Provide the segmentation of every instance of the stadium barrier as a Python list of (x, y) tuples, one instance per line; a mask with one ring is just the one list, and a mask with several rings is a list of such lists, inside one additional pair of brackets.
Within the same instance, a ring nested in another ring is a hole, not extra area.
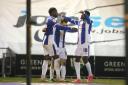
[[(125, 57), (113, 56), (91, 56), (89, 60), (91, 64), (92, 68), (92, 71), (96, 77), (124, 77), (125, 73)], [(41, 75), (41, 72), (43, 60), (43, 55), (32, 55), (32, 61), (31, 59), (32, 69), (32, 75)], [(16, 75), (25, 75), (26, 69), (25, 71), (26, 67), (26, 61), (25, 59), (26, 55), (15, 55), (17, 56), (16, 59)], [(73, 58), (76, 56), (68, 56), (67, 62), (66, 66), (67, 70), (66, 76), (76, 76), (75, 69), (73, 63)], [(85, 65), (84, 67), (82, 60), (81, 62), (81, 75), (83, 76), (87, 76), (87, 71)], [(48, 70), (47, 75), (49, 75), (49, 71)]]
[[(43, 60), (43, 56), (41, 55), (32, 55), (31, 66), (32, 64), (32, 75), (41, 75)], [(25, 59), (26, 55), (15, 55), (17, 56), (16, 59), (16, 75), (25, 75), (26, 69), (26, 60)], [(67, 73), (66, 71), (66, 76), (75, 76), (76, 74), (75, 73), (75, 69), (73, 65), (74, 56), (68, 56), (67, 62), (66, 65)], [(85, 67), (82, 62), (81, 60), (81, 74), (82, 76), (86, 76), (87, 74), (87, 71)], [(93, 71), (94, 71), (93, 67), (94, 69), (94, 61), (92, 60), (94, 60), (92, 56), (89, 60), (91, 62)], [(47, 74), (48, 76), (49, 74), (49, 68)], [(85, 70), (86, 72), (84, 72)]]
[[(92, 68), (92, 72), (94, 73), (95, 77), (125, 77), (125, 57), (113, 56), (91, 56), (89, 60), (91, 64)], [(6, 56), (5, 63), (5, 74), (8, 76), (12, 75), (13, 76), (22, 76), (26, 75), (26, 55), (20, 54), (15, 54), (17, 55), (12, 55), (12, 57), (9, 55), (8, 56), (7, 58)], [(32, 55), (31, 66), (32, 64), (32, 75), (35, 76), (40, 76), (41, 74), (42, 67), (43, 61), (44, 56), (42, 55)], [(76, 76), (75, 69), (73, 63), (73, 58), (76, 56), (68, 56), (66, 67), (67, 71), (66, 73), (66, 77), (74, 77)], [(83, 77), (87, 76), (87, 72), (86, 68), (83, 64), (83, 62), (81, 59), (81, 76)], [(47, 76), (49, 77), (49, 70), (48, 68)], [(5, 55), (9, 54), (9, 53), (8, 53)], [(2, 61), (1, 59), (0, 61)]]
[(125, 77), (126, 72), (125, 71), (125, 59), (126, 57), (112, 56), (96, 56), (95, 61), (95, 76), (101, 77), (105, 76), (103, 77)]

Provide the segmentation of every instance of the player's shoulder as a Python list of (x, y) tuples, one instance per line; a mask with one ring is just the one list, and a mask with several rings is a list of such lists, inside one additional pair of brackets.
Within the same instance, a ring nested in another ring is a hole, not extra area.
[(48, 21), (56, 23), (56, 19), (54, 17), (50, 16), (48, 16), (46, 20), (46, 22), (50, 22)]

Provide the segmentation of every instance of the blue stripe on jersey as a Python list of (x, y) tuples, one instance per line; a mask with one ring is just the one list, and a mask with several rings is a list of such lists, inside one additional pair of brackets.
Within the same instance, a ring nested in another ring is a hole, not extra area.
[(48, 36), (46, 36), (46, 39), (44, 41), (44, 45), (48, 45)]
[(90, 24), (89, 23), (89, 28), (88, 33), (90, 34), (92, 27), (92, 20)]
[(63, 47), (65, 47), (65, 43), (64, 45), (65, 41), (65, 32), (64, 30), (63, 41)]
[(53, 19), (48, 19), (47, 26), (46, 30), (47, 30), (45, 33), (46, 35), (53, 34), (53, 27), (55, 24), (55, 22), (53, 22)]
[(58, 47), (59, 47), (60, 37), (60, 31), (56, 29), (55, 31), (55, 35), (54, 40), (57, 46)]
[(85, 28), (85, 23), (83, 23), (82, 26), (81, 39), (81, 43), (82, 45), (85, 41), (85, 37), (86, 33), (85, 35), (86, 31)]

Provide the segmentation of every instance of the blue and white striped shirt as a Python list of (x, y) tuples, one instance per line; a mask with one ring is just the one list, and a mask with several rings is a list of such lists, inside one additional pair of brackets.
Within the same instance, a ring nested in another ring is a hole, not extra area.
[(54, 25), (53, 30), (54, 41), (54, 45), (57, 47), (61, 47), (64, 48), (65, 46), (65, 33), (68, 32), (77, 32), (73, 30), (69, 27), (61, 25), (58, 23)]
[(56, 21), (54, 17), (50, 16), (49, 16), (46, 21), (46, 26), (47, 24), (45, 35), (44, 33), (43, 42), (44, 45), (48, 45), (49, 41), (48, 43), (49, 35), (53, 35), (53, 27), (56, 23)]
[(90, 41), (90, 33), (92, 26), (92, 22), (89, 17), (90, 16), (86, 16), (85, 19), (87, 21), (80, 20), (82, 21), (79, 21), (72, 19), (69, 17), (64, 17), (65, 19), (73, 24), (78, 25), (78, 44), (80, 44), (89, 43)]

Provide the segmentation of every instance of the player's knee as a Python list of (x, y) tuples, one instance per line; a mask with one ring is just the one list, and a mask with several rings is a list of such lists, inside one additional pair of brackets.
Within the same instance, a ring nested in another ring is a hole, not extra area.
[(53, 58), (54, 60), (59, 58), (59, 56), (58, 55), (54, 55)]
[(54, 69), (54, 64), (51, 64), (50, 69)]
[(54, 60), (54, 69), (56, 69), (60, 67), (60, 59), (58, 58)]
[(60, 62), (61, 65), (66, 66), (66, 60), (65, 59), (61, 59)]
[(44, 60), (51, 60), (51, 57), (49, 55), (45, 55), (44, 58)]
[(61, 65), (66, 66), (66, 62), (65, 62)]
[(50, 68), (54, 69), (54, 60), (52, 59), (50, 64)]
[(84, 63), (85, 65), (88, 61), (88, 58), (85, 56), (82, 58)]

